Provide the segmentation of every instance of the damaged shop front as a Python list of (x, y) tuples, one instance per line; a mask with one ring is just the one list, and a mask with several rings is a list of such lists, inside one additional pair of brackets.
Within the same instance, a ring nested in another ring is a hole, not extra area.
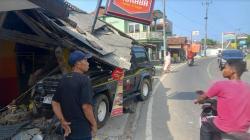
[(173, 36), (175, 37), (169, 37), (167, 38), (168, 48), (171, 54), (171, 61), (174, 63), (178, 63), (182, 62), (186, 60), (186, 57), (185, 48), (184, 48), (187, 42), (187, 38), (185, 37)]
[[(91, 23), (93, 17), (71, 5), (65, 2), (69, 15), (67, 18), (58, 18), (46, 10), (42, 9), (31, 9), (15, 11), (8, 11), (0, 12), (0, 102), (0, 130), (0, 139), (5, 139), (15, 136), (16, 139), (21, 136), (19, 128), (24, 126), (28, 131), (22, 134), (22, 138), (30, 139), (35, 136), (39, 137), (39, 134), (50, 134), (54, 131), (61, 131), (56, 128), (60, 125), (57, 123), (52, 123), (55, 119), (49, 110), (50, 106), (40, 104), (41, 97), (45, 90), (53, 92), (56, 89), (52, 87), (56, 85), (62, 74), (71, 71), (67, 63), (67, 59), (70, 52), (77, 49), (89, 53), (93, 54), (93, 58), (89, 59), (90, 67), (88, 74), (93, 81), (97, 83), (101, 83), (105, 75), (111, 75), (111, 73), (117, 66), (126, 69), (130, 69), (131, 47), (134, 41), (118, 31), (102, 22), (98, 21), (93, 34), (90, 33)], [(40, 88), (38, 83), (47, 78), (49, 87)]]

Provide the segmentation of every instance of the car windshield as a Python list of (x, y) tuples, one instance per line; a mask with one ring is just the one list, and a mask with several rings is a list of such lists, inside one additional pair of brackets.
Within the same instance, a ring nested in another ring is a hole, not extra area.
[(223, 52), (222, 55), (224, 57), (243, 57), (243, 53), (239, 51), (225, 51), (227, 52)]

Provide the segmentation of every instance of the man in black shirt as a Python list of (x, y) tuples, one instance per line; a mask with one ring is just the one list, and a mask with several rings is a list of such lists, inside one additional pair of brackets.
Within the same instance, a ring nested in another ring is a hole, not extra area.
[(67, 74), (63, 76), (55, 94), (53, 98), (52, 106), (55, 114), (60, 121), (65, 133), (64, 134), (67, 140), (91, 140), (91, 137), (95, 135), (97, 130), (97, 126), (96, 121), (94, 117), (92, 103), (92, 98), (93, 94), (91, 84), (89, 78), (83, 74), (89, 70), (89, 64), (87, 60), (92, 55), (84, 53), (80, 51), (75, 51), (70, 54), (69, 59), (69, 63), (72, 67), (72, 72)]

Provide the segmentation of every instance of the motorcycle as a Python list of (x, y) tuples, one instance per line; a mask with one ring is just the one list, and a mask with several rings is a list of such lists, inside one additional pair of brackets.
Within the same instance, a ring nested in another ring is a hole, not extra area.
[[(200, 125), (200, 127), (205, 123), (211, 118), (213, 118), (217, 116), (217, 100), (215, 99), (209, 99), (205, 100), (202, 104), (201, 109), (202, 107), (202, 111), (200, 115), (200, 121), (199, 119)], [(231, 134), (221, 133), (221, 139), (218, 140), (250, 140), (250, 127), (247, 133), (233, 133)], [(202, 93), (198, 92), (196, 93), (199, 95)]]
[(188, 66), (193, 66), (194, 62), (194, 59), (187, 59), (187, 62)]

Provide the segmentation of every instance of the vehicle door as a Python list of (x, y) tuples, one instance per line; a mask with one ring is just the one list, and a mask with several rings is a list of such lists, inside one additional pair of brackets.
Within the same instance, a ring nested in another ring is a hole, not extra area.
[(131, 93), (135, 92), (134, 88), (135, 84), (136, 77), (135, 79), (136, 66), (134, 60), (134, 56), (132, 52), (131, 53), (131, 66), (130, 70), (125, 71), (125, 76), (123, 82), (124, 88), (123, 86), (124, 94), (125, 98), (127, 96)]

